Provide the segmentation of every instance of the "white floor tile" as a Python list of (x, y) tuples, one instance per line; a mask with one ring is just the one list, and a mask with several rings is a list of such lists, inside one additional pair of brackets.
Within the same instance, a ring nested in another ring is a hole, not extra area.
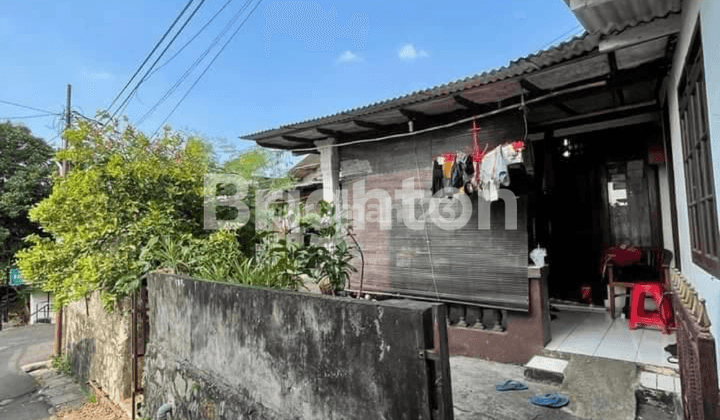
[(675, 392), (674, 383), (674, 378), (670, 376), (657, 374), (657, 389), (667, 392)]
[(651, 329), (643, 329), (643, 335), (636, 361), (637, 363), (646, 364), (670, 368), (677, 369), (679, 365), (670, 363), (666, 360), (670, 355), (664, 351), (664, 347), (675, 342), (674, 334), (667, 335), (663, 335), (660, 331)]
[(560, 312), (555, 320), (551, 321), (551, 342), (545, 347), (550, 350), (558, 350), (564, 341), (574, 330), (589, 314), (585, 313), (567, 312)]
[(616, 319), (610, 327), (604, 337), (600, 345), (596, 351), (595, 356), (626, 361), (635, 362), (637, 355), (639, 349), (642, 336), (642, 331), (632, 331), (627, 328), (627, 321)]
[(640, 372), (640, 383), (643, 387), (651, 389), (657, 389), (657, 374), (643, 371), (644, 372)]
[(629, 329), (627, 320), (621, 318), (611, 319), (608, 313), (598, 313), (562, 311), (558, 313), (558, 318), (551, 323), (552, 341), (545, 347), (550, 350), (588, 355), (676, 369), (678, 365), (667, 362), (668, 353), (664, 352), (664, 347), (676, 342), (674, 333), (669, 335), (662, 334), (660, 330), (648, 328)]
[(589, 355), (593, 355), (598, 348), (606, 333), (610, 327), (612, 321), (608, 314), (604, 313), (588, 313), (586, 316), (560, 346), (559, 351)]

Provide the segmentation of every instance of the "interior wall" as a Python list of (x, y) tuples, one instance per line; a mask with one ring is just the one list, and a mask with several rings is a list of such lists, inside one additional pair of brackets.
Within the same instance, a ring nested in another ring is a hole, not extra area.
[[(706, 299), (707, 310), (712, 323), (711, 331), (716, 339), (720, 338), (720, 281), (692, 262), (685, 181), (682, 157), (682, 146), (677, 89), (698, 16), (701, 18), (705, 74), (707, 88), (709, 120), (716, 195), (720, 190), (720, 65), (720, 51), (717, 47), (720, 42), (720, 3), (716, 0), (685, 0), (683, 4), (682, 28), (675, 51), (671, 72), (668, 79), (668, 89), (669, 117), (676, 191), (676, 198), (678, 218), (677, 222), (680, 241), (680, 257), (682, 264), (682, 271), (692, 282), (702, 298)], [(720, 360), (720, 346), (716, 346), (717, 355)]]

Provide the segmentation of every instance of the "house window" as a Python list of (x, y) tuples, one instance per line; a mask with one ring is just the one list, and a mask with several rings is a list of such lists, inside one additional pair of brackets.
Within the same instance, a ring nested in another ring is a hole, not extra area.
[(717, 211), (709, 131), (707, 101), (700, 30), (700, 24), (698, 23), (687, 57), (681, 80), (678, 89), (685, 179), (693, 261), (715, 276), (720, 277), (720, 232), (718, 228)]

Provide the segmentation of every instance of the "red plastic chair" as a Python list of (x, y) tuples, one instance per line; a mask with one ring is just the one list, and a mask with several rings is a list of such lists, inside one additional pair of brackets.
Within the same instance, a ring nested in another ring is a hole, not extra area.
[[(637, 283), (632, 286), (629, 326), (630, 329), (636, 329), (638, 325), (652, 326), (657, 327), (665, 334), (669, 334), (670, 330), (673, 326), (673, 318), (670, 300), (665, 298), (663, 284), (659, 283)], [(651, 296), (656, 304), (658, 311), (649, 312), (645, 310), (645, 300), (646, 296)]]

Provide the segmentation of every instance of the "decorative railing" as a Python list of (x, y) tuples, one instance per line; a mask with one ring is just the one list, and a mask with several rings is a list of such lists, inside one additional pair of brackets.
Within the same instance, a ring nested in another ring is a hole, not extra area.
[(718, 384), (717, 364), (714, 339), (710, 331), (710, 322), (704, 299), (700, 298), (697, 292), (685, 276), (676, 269), (672, 269), (671, 274), (672, 295), (675, 321), (677, 328), (676, 337), (682, 389), (682, 400), (685, 420), (707, 420), (720, 418)]

